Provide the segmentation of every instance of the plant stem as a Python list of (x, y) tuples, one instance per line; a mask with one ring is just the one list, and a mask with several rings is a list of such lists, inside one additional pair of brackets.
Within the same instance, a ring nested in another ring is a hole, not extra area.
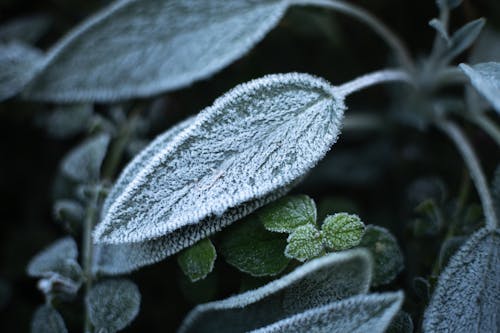
[(343, 97), (347, 96), (354, 92), (358, 91), (376, 84), (388, 82), (399, 81), (405, 82), (413, 84), (411, 77), (405, 72), (400, 70), (388, 69), (377, 71), (364, 75), (353, 80), (336, 87), (335, 88), (335, 93)]
[(500, 148), (500, 130), (496, 124), (492, 121), (485, 115), (483, 113), (479, 112), (466, 118), (475, 124), (479, 127), (491, 137)]
[(478, 159), (465, 135), (459, 127), (453, 122), (445, 120), (439, 120), (437, 125), (443, 132), (447, 134), (454, 143), (457, 149), (460, 153), (468, 169), (480, 198), (483, 208), (486, 221), (486, 227), (490, 229), (495, 229), (498, 225), (498, 220), (495, 211), (492, 198), (485, 177)]
[(369, 26), (381, 37), (386, 41), (389, 46), (393, 49), (401, 64), (404, 67), (410, 72), (414, 72), (415, 66), (409, 52), (404, 44), (395, 33), (394, 33), (383, 23), (373, 15), (364, 9), (340, 0), (290, 0), (290, 4), (305, 5), (316, 5), (335, 10), (353, 17)]

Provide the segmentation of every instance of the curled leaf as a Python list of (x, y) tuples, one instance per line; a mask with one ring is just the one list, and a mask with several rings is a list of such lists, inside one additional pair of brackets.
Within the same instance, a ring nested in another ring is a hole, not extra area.
[(313, 200), (309, 197), (305, 195), (298, 195), (294, 196), (288, 196), (267, 205), (258, 211), (258, 214), (265, 228), (270, 231), (291, 233), (299, 226), (307, 224), (315, 225), (316, 221), (316, 206)]

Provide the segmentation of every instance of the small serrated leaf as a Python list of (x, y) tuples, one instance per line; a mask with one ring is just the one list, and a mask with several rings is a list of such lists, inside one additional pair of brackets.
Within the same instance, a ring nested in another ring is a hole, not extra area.
[(482, 63), (471, 66), (461, 63), (460, 67), (464, 73), (468, 76), (475, 89), (489, 101), (495, 110), (500, 113), (500, 62), (488, 62), (486, 63)]
[(43, 305), (38, 308), (35, 312), (32, 320), (31, 327), (31, 333), (67, 333), (67, 329), (63, 319), (59, 312), (52, 307), (48, 305)]
[(257, 216), (253, 214), (235, 224), (223, 232), (219, 250), (227, 262), (241, 271), (249, 274), (253, 276), (259, 276), (276, 275), (283, 271), (289, 263), (289, 259), (285, 257), (284, 252), (286, 245), (286, 236), (268, 231), (263, 227)]
[(361, 247), (366, 247), (372, 254), (374, 261), (374, 274), (372, 284), (372, 286), (377, 286), (389, 283), (401, 272), (404, 266), (404, 257), (394, 236), (386, 229), (382, 227), (372, 225), (368, 225), (366, 229), (360, 244)]
[(287, 240), (287, 245), (285, 249), (285, 255), (290, 258), (296, 259), (303, 262), (310, 259), (317, 257), (323, 253), (324, 253), (324, 250), (321, 233), (314, 225), (308, 224), (297, 227), (289, 236)]
[(203, 304), (198, 306), (188, 314), (180, 328), (178, 333), (205, 332), (230, 333), (245, 332), (265, 326), (295, 314), (361, 293), (365, 293), (368, 289), (370, 282), (372, 266), (370, 255), (366, 250), (356, 249), (343, 252), (330, 254), (310, 261), (302, 265), (290, 273), (260, 288), (237, 295), (224, 300)]
[(322, 226), (323, 235), (325, 244), (330, 248), (336, 251), (339, 251), (351, 248), (359, 244), (365, 231), (365, 225), (356, 214), (338, 213), (327, 217), (326, 217)]
[(113, 279), (104, 281), (99, 283), (92, 288), (87, 295), (85, 300), (90, 319), (97, 330), (101, 329), (105, 329), (111, 332), (116, 332), (126, 327), (132, 322), (139, 312), (141, 297), (139, 290), (133, 282), (123, 279)]
[(476, 333), (485, 332), (497, 332), (499, 328), (498, 311), (500, 304), (499, 292), (500, 288), (500, 233), (498, 229), (494, 230), (482, 229), (473, 235), (450, 260), (448, 265), (439, 277), (438, 282), (430, 303), (424, 314), (423, 332), (439, 332), (443, 331)]
[(296, 195), (294, 196), (287, 196), (265, 206), (257, 212), (265, 228), (270, 231), (291, 233), (298, 227), (307, 224), (315, 225), (316, 221), (316, 206), (313, 200), (309, 197), (305, 195)]
[(312, 309), (277, 322), (268, 326), (255, 330), (250, 333), (277, 333), (300, 332), (315, 332), (336, 333), (357, 332), (384, 333), (401, 307), (404, 297), (402, 292), (388, 293), (362, 295), (356, 296), (320, 307)]
[(66, 237), (55, 242), (31, 259), (27, 267), (27, 272), (30, 277), (47, 277), (54, 273), (59, 273), (64, 276), (65, 268), (68, 264), (72, 266), (76, 261), (78, 254), (77, 246), (74, 240), (70, 237)]
[(177, 260), (179, 265), (186, 276), (193, 282), (203, 279), (213, 270), (215, 259), (216, 261), (216, 250), (209, 238), (200, 241), (179, 253)]

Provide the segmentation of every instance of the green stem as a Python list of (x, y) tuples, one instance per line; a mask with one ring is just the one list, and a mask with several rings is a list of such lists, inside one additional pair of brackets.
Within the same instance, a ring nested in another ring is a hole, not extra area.
[(290, 0), (290, 4), (305, 5), (317, 5), (322, 7), (329, 8), (353, 17), (369, 26), (381, 37), (386, 41), (389, 46), (393, 49), (401, 64), (403, 66), (410, 72), (414, 72), (415, 66), (409, 52), (403, 43), (396, 34), (391, 31), (386, 25), (373, 15), (364, 9), (340, 0)]
[(480, 198), (483, 208), (486, 221), (486, 227), (490, 229), (495, 229), (498, 225), (498, 221), (494, 207), (492, 198), (485, 177), (478, 159), (463, 131), (453, 122), (445, 120), (437, 121), (437, 126), (453, 141), (457, 149), (460, 153), (468, 169)]
[(406, 72), (400, 70), (390, 69), (386, 69), (373, 72), (359, 77), (353, 80), (336, 87), (334, 93), (338, 95), (343, 98), (353, 93), (363, 89), (377, 84), (396, 81), (401, 82), (405, 82), (410, 84), (414, 84), (411, 78)]
[(466, 118), (475, 124), (479, 127), (492, 138), (499, 147), (500, 147), (500, 130), (498, 126), (485, 115), (482, 113), (476, 113), (473, 115), (471, 115)]

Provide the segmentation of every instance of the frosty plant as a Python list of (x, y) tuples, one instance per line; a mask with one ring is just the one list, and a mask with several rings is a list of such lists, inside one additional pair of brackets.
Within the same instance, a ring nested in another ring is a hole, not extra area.
[[(403, 292), (368, 293), (371, 288), (390, 283), (403, 268), (403, 257), (396, 240), (386, 228), (364, 224), (358, 215), (334, 211), (319, 221), (315, 202), (306, 195), (286, 196), (332, 148), (348, 115), (349, 96), (373, 85), (388, 83), (399, 88), (401, 99), (417, 99), (426, 106), (409, 115), (420, 128), (437, 127), (451, 140), (461, 155), (480, 198), (484, 214), (484, 227), (473, 233), (444, 267), (421, 325), (425, 332), (453, 331), (492, 332), (498, 329), (495, 315), (499, 306), (499, 254), (498, 213), (493, 200), (499, 200), (499, 179), (493, 187), (497, 197), (492, 196), (477, 155), (467, 137), (453, 118), (459, 116), (481, 127), (500, 147), (500, 130), (490, 117), (479, 94), (500, 113), (500, 64), (497, 58), (485, 63), (452, 65), (454, 59), (473, 44), (486, 21), (475, 20), (451, 33), (448, 29), (450, 10), (461, 4), (459, 0), (437, 0), (440, 16), (429, 23), (437, 32), (431, 54), (418, 65), (396, 34), (365, 10), (343, 1), (325, 0), (183, 1), (126, 0), (114, 2), (76, 27), (45, 53), (15, 38), (1, 45), (0, 62), (1, 71), (0, 98), (5, 99), (17, 95), (23, 99), (57, 104), (49, 122), (65, 124), (54, 134), (64, 136), (91, 127), (90, 136), (70, 152), (61, 162), (61, 171), (73, 188), (68, 197), (55, 203), (55, 214), (74, 230), (81, 230), (80, 253), (72, 236), (61, 239), (34, 257), (28, 266), (28, 275), (38, 278), (47, 302), (34, 313), (32, 332), (66, 332), (65, 322), (58, 310), (63, 301), (84, 300), (84, 332), (116, 332), (126, 327), (140, 312), (140, 288), (126, 278), (116, 277), (176, 255), (180, 268), (192, 282), (204, 279), (213, 269), (216, 260), (222, 260), (251, 276), (278, 276), (274, 281), (244, 294), (197, 306), (186, 318), (179, 332), (383, 332), (393, 324), (411, 331), (411, 318), (401, 311)], [(370, 27), (391, 49), (397, 61), (393, 68), (379, 70), (335, 87), (322, 78), (302, 73), (272, 74), (236, 86), (193, 117), (184, 120), (162, 134), (139, 152), (113, 181), (127, 148), (140, 136), (141, 127), (147, 120), (138, 107), (125, 102), (182, 88), (209, 77), (248, 52), (276, 26), (290, 6), (317, 6), (345, 14)], [(443, 87), (466, 85), (468, 96), (452, 103), (440, 93)], [(107, 118), (94, 112), (92, 104), (108, 104)], [(65, 125), (77, 116), (82, 127)]]

